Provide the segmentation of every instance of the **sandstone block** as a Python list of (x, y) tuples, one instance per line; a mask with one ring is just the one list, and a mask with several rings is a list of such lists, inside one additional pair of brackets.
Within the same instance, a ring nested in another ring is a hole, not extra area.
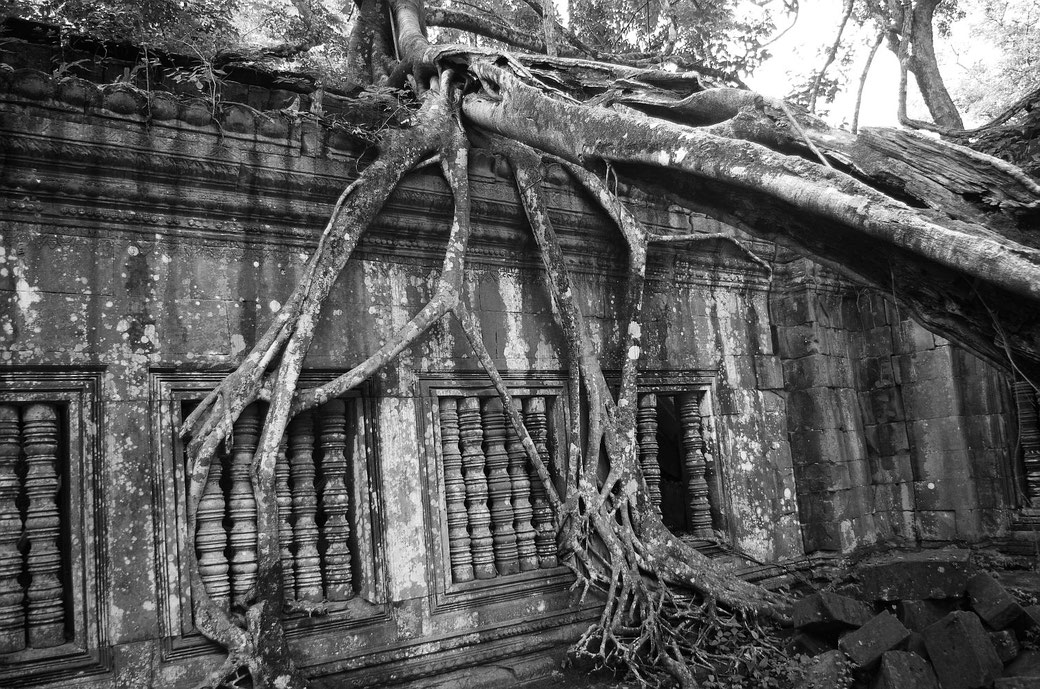
[(901, 601), (899, 605), (899, 619), (910, 630), (918, 632), (942, 618), (957, 608), (957, 601), (953, 599), (942, 599), (940, 600), (917, 600)]
[(1023, 608), (1023, 614), (1016, 620), (1015, 625), (1016, 629), (1023, 633), (1029, 630), (1040, 626), (1040, 605), (1030, 605)]
[(948, 598), (957, 597), (964, 593), (969, 575), (969, 551), (961, 549), (945, 549), (912, 553), (901, 553), (881, 561), (860, 567), (859, 574), (864, 599), (872, 600), (902, 600)]
[(917, 528), (921, 539), (925, 541), (949, 541), (960, 536), (957, 528), (955, 511), (931, 510), (924, 510), (918, 509), (916, 513), (917, 521)]
[(1003, 665), (979, 618), (972, 612), (956, 611), (924, 629), (923, 634), (926, 648), (939, 680), (943, 689), (977, 689), (988, 686), (1003, 671)]
[(939, 685), (934, 672), (927, 661), (915, 654), (901, 651), (888, 651), (882, 655), (880, 667), (871, 684), (871, 689), (938, 689)]
[(757, 379), (759, 388), (764, 390), (771, 389), (784, 389), (784, 377), (779, 357), (770, 355), (757, 355), (754, 357)]
[(1009, 626), (1023, 613), (1023, 609), (1011, 595), (993, 577), (986, 573), (978, 573), (967, 582), (967, 590), (972, 608), (985, 623), (995, 630), (1000, 630)]
[(840, 526), (835, 522), (809, 522), (802, 525), (803, 535), (806, 551), (817, 550), (841, 550), (841, 533)]
[(823, 633), (859, 627), (871, 619), (872, 614), (868, 606), (860, 601), (844, 596), (828, 592), (819, 592), (800, 599), (794, 604), (792, 612), (794, 627), (812, 632)]
[(839, 642), (839, 648), (845, 652), (854, 667), (858, 669), (871, 668), (879, 662), (883, 654), (894, 649), (905, 641), (910, 633), (892, 614), (886, 611), (875, 616), (860, 628), (844, 635)]
[(929, 657), (925, 644), (923, 635), (919, 632), (911, 632), (911, 633), (906, 642), (906, 650), (919, 656), (927, 660)]

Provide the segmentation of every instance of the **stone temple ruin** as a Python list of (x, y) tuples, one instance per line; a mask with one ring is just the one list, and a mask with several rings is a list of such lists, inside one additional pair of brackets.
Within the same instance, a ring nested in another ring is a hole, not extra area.
[[(206, 488), (195, 534), (185, 532), (185, 453), (177, 426), (198, 400), (230, 371), (294, 285), (338, 194), (366, 156), (366, 145), (345, 126), (298, 115), (318, 109), (314, 94), (229, 79), (219, 102), (114, 84), (124, 67), (115, 61), (94, 81), (46, 74), (50, 47), (29, 42), (4, 45), (0, 83), (0, 340), (0, 687), (191, 687), (222, 652), (194, 630), (183, 554), (194, 547), (210, 594), (229, 603), (256, 577), (256, 522), (247, 466), (257, 441), (260, 408), (247, 409)], [(1032, 553), (1040, 484), (1040, 440), (1034, 392), (963, 350), (922, 329), (883, 294), (841, 280), (814, 263), (769, 244), (744, 238), (772, 272), (721, 240), (683, 253), (666, 247), (651, 254), (639, 415), (640, 460), (668, 527), (715, 557), (730, 558), (746, 578), (766, 582), (822, 566), (858, 547), (986, 542)], [(278, 472), (279, 533), (287, 600), (328, 601), (328, 615), (287, 620), (289, 644), (316, 687), (408, 684), (444, 674), (446, 687), (477, 670), (485, 683), (536, 674), (597, 615), (596, 601), (570, 592), (571, 575), (557, 560), (553, 516), (488, 381), (456, 327), (447, 320), (363, 387), (292, 421)], [(567, 443), (568, 409), (563, 344), (515, 189), (498, 161), (475, 150), (471, 304), (542, 455), (556, 463)], [(309, 381), (329, 380), (377, 348), (431, 295), (450, 222), (451, 199), (439, 174), (409, 175), (337, 284), (307, 363)], [(604, 356), (616, 351), (625, 249), (602, 214), (561, 176), (552, 191), (552, 213)], [(658, 228), (735, 233), (730, 228), (651, 199), (633, 198), (645, 223)], [(321, 104), (327, 116), (343, 109), (328, 95)]]

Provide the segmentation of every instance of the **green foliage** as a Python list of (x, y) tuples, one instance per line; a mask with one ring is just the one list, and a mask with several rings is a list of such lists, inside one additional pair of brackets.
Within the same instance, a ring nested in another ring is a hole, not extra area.
[(704, 689), (741, 689), (752, 686), (763, 689), (786, 689), (794, 685), (804, 674), (810, 658), (801, 653), (791, 658), (783, 647), (783, 640), (776, 629), (738, 615), (716, 615), (702, 628), (693, 646), (695, 659), (701, 668), (698, 677)]
[[(851, 80), (851, 73), (856, 66), (856, 51), (849, 49), (839, 51), (833, 63), (820, 81), (815, 110), (815, 114), (825, 118), (830, 114), (830, 106), (840, 94), (848, 88)], [(808, 110), (812, 90), (817, 74), (811, 73), (799, 75), (792, 85), (792, 90), (787, 94), (786, 99), (803, 107)], [(817, 64), (823, 65), (825, 48), (821, 46)]]
[(966, 13), (957, 0), (945, 0), (937, 6), (933, 16), (933, 28), (937, 35), (944, 38), (950, 38), (952, 26), (957, 22), (965, 18)]
[[(1040, 85), (1040, 5), (1034, 0), (942, 0), (935, 9), (932, 24), (938, 68), (949, 91), (969, 127), (989, 120), (1018, 98)], [(875, 36), (882, 31), (887, 39), (884, 44), (892, 51), (897, 50), (899, 22), (893, 19), (888, 0), (855, 0), (851, 19), (842, 36), (835, 61), (826, 73), (817, 102), (817, 112), (825, 114), (836, 97), (856, 87)], [(789, 98), (803, 105), (807, 103), (809, 90), (837, 31), (836, 17), (834, 25), (820, 32), (817, 41), (817, 58), (789, 70), (795, 85)], [(913, 88), (910, 94), (911, 110), (923, 108)]]
[(238, 0), (88, 0), (14, 0), (5, 14), (59, 25), (69, 32), (86, 35), (105, 40), (120, 41), (176, 53), (194, 52), (210, 57), (237, 40), (237, 33), (233, 24), (233, 16), (238, 4)]
[(949, 66), (948, 71), (952, 94), (959, 108), (980, 124), (994, 117), (1014, 101), (1040, 85), (1040, 5), (1034, 0), (977, 0), (965, 9), (963, 19), (951, 29), (951, 40), (945, 43), (944, 57)]
[(710, 3), (661, 0), (575, 0), (571, 5), (571, 27), (580, 38), (593, 47), (611, 53), (656, 53), (669, 51), (689, 56), (700, 63), (724, 72), (745, 76), (754, 70), (768, 55), (767, 46), (781, 20), (786, 21), (798, 4), (789, 0), (782, 2), (730, 0)]

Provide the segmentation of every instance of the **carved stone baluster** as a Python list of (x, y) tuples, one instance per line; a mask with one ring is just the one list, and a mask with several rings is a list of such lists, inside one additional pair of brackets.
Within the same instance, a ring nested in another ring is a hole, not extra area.
[(474, 577), (471, 552), (471, 544), (468, 528), (468, 516), (465, 503), (466, 488), (462, 473), (462, 457), (460, 451), (459, 426), (457, 404), (457, 399), (452, 397), (439, 397), (439, 422), (444, 478), (450, 562), (454, 582), (471, 581)]
[[(509, 475), (511, 484), (515, 531), (520, 570), (527, 571), (538, 569), (539, 565), (535, 541), (535, 530), (532, 523), (533, 509), (530, 501), (531, 483), (528, 474), (528, 459), (519, 435), (515, 432), (511, 424), (507, 424), (507, 434), (506, 449), (509, 459)], [(522, 416), (522, 404), (520, 399), (513, 397), (513, 405)]]
[(462, 398), (458, 409), (460, 436), (466, 493), (466, 502), (471, 538), (471, 549), (474, 572), (476, 579), (485, 579), (494, 578), (497, 574), (494, 562), (493, 540), (490, 529), (491, 519), (487, 504), (488, 496), (488, 488), (484, 472), (485, 459), (482, 447), (483, 432), (481, 428), (480, 403), (477, 397)]
[(678, 396), (677, 401), (679, 421), (682, 430), (683, 460), (683, 479), (687, 498), (686, 510), (688, 523), (691, 533), (697, 538), (712, 538), (712, 522), (706, 473), (707, 467), (704, 452), (704, 442), (701, 430), (702, 426), (699, 404), (699, 395), (695, 393), (687, 393)]
[(487, 398), (483, 405), (482, 416), (484, 431), (484, 443), (493, 538), (495, 562), (499, 575), (516, 574), (519, 570), (516, 537), (513, 525), (514, 515), (511, 498), (512, 489), (508, 471), (509, 457), (505, 448), (506, 440), (504, 406), (499, 397)]
[(660, 516), (661, 498), (661, 474), (658, 456), (657, 431), (658, 427), (657, 414), (657, 396), (652, 393), (646, 393), (639, 398), (637, 414), (637, 421), (640, 464), (648, 490), (648, 498)]
[(26, 645), (25, 592), (18, 579), (23, 570), (23, 559), (18, 547), (23, 528), (22, 519), (16, 502), (20, 491), (20, 483), (17, 471), (21, 448), (18, 408), (12, 405), (0, 405), (0, 653), (9, 653), (23, 649)]
[(244, 409), (233, 427), (233, 438), (229, 469), (231, 482), (228, 503), (228, 512), (231, 522), (229, 541), (231, 549), (230, 570), (233, 602), (240, 604), (244, 603), (249, 590), (255, 585), (258, 567), (257, 556), (257, 525), (256, 504), (250, 475), (252, 460), (258, 446), (261, 420), (259, 407), (254, 403)]
[(1020, 381), (1013, 384), (1014, 395), (1017, 403), (1019, 432), (1020, 443), (1023, 449), (1023, 459), (1027, 498), (1033, 507), (1040, 507), (1040, 420), (1038, 416), (1036, 393), (1030, 382), (1026, 381)]
[[(535, 542), (540, 568), (552, 568), (558, 565), (556, 546), (556, 531), (553, 521), (552, 509), (547, 498), (547, 493), (541, 479), (532, 468), (529, 475), (531, 482), (531, 498), (533, 509), (533, 523), (535, 531)], [(541, 397), (530, 397), (523, 400), (524, 421), (538, 453), (546, 467), (550, 466), (548, 446), (548, 429), (545, 398)]]
[(320, 602), (323, 598), (318, 539), (319, 534), (315, 519), (317, 503), (314, 481), (315, 471), (313, 456), (314, 440), (312, 412), (303, 412), (293, 419), (289, 426), (289, 443), (293, 509), (295, 517), (294, 536), (296, 547), (295, 556), (295, 580), (298, 599), (311, 602)]
[(62, 559), (58, 543), (60, 535), (61, 519), (58, 502), (59, 481), (58, 472), (58, 416), (54, 406), (45, 404), (31, 404), (24, 409), (23, 422), (23, 446), (27, 468), (24, 487), (28, 498), (25, 529), (30, 546), (28, 558), (28, 567), (31, 580), (28, 591), (28, 645), (35, 648), (53, 647), (65, 643), (65, 617), (63, 588), (61, 580)]
[(231, 587), (229, 577), (229, 566), (225, 553), (228, 542), (228, 536), (223, 525), (226, 509), (225, 495), (221, 486), (224, 470), (222, 457), (218, 455), (212, 459), (204, 488), (196, 511), (196, 529), (195, 544), (200, 576), (207, 592), (216, 604), (226, 610), (230, 604)]
[(349, 495), (345, 484), (348, 464), (345, 452), (347, 437), (346, 407), (343, 401), (336, 399), (325, 404), (320, 411), (321, 428), (320, 445), (322, 452), (322, 488), (321, 503), (325, 516), (323, 535), (327, 546), (324, 554), (323, 571), (325, 578), (326, 598), (331, 601), (347, 600), (353, 596), (351, 555), (349, 543), (350, 529), (348, 518)]
[(278, 455), (275, 470), (275, 492), (278, 511), (280, 561), (282, 569), (282, 581), (283, 599), (287, 601), (295, 600), (295, 581), (292, 550), (293, 539), (292, 516), (292, 497), (289, 485), (290, 469), (287, 454), (287, 437), (283, 436), (279, 445)]

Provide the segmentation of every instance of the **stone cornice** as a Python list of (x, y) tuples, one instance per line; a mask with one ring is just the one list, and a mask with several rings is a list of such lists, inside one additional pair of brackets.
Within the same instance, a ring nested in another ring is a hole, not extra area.
[[(336, 197), (365, 159), (307, 141), (332, 135), (318, 127), (292, 126), (281, 141), (218, 131), (179, 120), (147, 121), (140, 115), (117, 112), (96, 113), (54, 99), (65, 92), (59, 86), (41, 86), (37, 76), (21, 74), (21, 81), (8, 79), (8, 93), (0, 93), (0, 147), (6, 162), (0, 189), (0, 213), (32, 218), (58, 235), (94, 234), (100, 225), (110, 234), (145, 233), (218, 246), (243, 245), (303, 248), (313, 246)], [(391, 198), (372, 231), (358, 244), (359, 255), (375, 259), (440, 264), (453, 202), (445, 183), (434, 171), (409, 175)], [(473, 262), (536, 268), (540, 266), (506, 164), (475, 150), (471, 162), (474, 231)], [(550, 178), (551, 215), (574, 269), (599, 275), (622, 275), (627, 253), (609, 219), (585, 200), (564, 177)], [(655, 249), (648, 274), (649, 280), (763, 288), (766, 283), (761, 269), (727, 246), (698, 244), (687, 250), (671, 248)], [(654, 203), (635, 203), (636, 212), (656, 231), (689, 231), (691, 217)]]

